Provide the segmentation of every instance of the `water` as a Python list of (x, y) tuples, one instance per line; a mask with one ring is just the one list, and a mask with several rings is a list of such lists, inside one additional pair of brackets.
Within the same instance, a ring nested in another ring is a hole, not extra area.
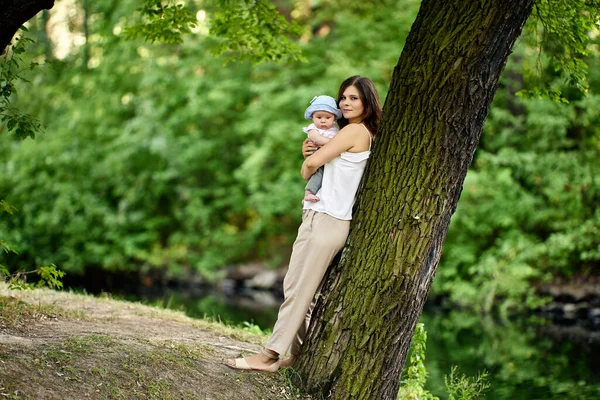
[[(576, 326), (568, 327), (559, 327), (529, 320), (498, 321), (464, 312), (442, 313), (427, 309), (419, 321), (424, 323), (428, 334), (426, 360), (426, 367), (429, 374), (426, 388), (441, 399), (447, 399), (444, 382), (444, 375), (449, 374), (453, 365), (459, 366), (459, 372), (472, 377), (485, 370), (490, 374), (489, 381), (491, 388), (483, 398), (491, 400), (600, 400), (600, 332), (586, 331)], [(189, 316), (200, 318), (207, 317), (233, 325), (241, 325), (245, 322), (250, 322), (265, 330), (270, 330), (275, 322), (280, 299), (267, 292), (246, 292), (229, 294), (211, 290), (194, 292), (165, 292), (158, 297), (146, 298), (147, 302), (185, 311)]]
[(463, 312), (440, 314), (427, 312), (421, 318), (428, 332), (426, 367), (429, 373), (428, 389), (441, 397), (444, 387), (443, 375), (448, 373), (453, 365), (459, 366), (461, 372), (473, 377), (485, 369), (489, 372), (491, 388), (484, 398), (491, 400), (533, 400), (600, 399), (600, 338), (598, 332), (583, 332), (576, 327), (560, 327), (523, 320), (500, 322)]

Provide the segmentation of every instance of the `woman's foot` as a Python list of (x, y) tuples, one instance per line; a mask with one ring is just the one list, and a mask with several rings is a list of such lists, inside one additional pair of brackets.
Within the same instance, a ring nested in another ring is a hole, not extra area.
[(308, 201), (309, 202), (316, 202), (320, 201), (320, 198), (310, 192), (311, 191), (306, 190), (305, 192), (305, 196), (303, 202), (303, 204)]
[(279, 364), (279, 367), (282, 368), (287, 367), (291, 367), (295, 364), (296, 360), (296, 356), (292, 355), (291, 356), (284, 360), (281, 360)]
[(257, 371), (276, 372), (280, 367), (280, 362), (278, 359), (278, 354), (270, 350), (266, 349), (257, 354), (247, 357), (235, 359), (227, 359), (227, 365), (231, 368), (236, 369)]

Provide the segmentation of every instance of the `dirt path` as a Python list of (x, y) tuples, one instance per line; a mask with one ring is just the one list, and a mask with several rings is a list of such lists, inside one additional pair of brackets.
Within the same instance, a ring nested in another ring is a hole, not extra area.
[(189, 318), (182, 313), (108, 299), (47, 290), (23, 291), (9, 291), (4, 283), (0, 283), (0, 398), (37, 399), (291, 399), (302, 398), (287, 384), (289, 372), (270, 374), (248, 373), (231, 370), (223, 364), (225, 359), (255, 353), (267, 338), (263, 336), (217, 324)]

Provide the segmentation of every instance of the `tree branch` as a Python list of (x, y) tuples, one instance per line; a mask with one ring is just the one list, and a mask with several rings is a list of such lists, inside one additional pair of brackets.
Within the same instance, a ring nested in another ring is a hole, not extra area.
[(54, 5), (54, 0), (4, 0), (0, 12), (0, 54), (2, 54), (19, 28), (27, 21), (35, 16), (39, 12), (44, 9), (51, 9)]

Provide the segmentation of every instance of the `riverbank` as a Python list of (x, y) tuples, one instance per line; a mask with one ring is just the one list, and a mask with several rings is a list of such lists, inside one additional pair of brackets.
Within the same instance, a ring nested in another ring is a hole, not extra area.
[[(535, 315), (543, 318), (558, 326), (576, 327), (589, 332), (600, 332), (600, 276), (576, 276), (568, 279), (564, 278), (557, 278), (553, 281), (541, 284), (535, 287), (535, 292), (538, 297), (548, 299), (544, 306), (519, 312), (524, 316)], [(231, 293), (242, 290), (268, 291), (282, 297), (281, 288), (283, 284), (286, 268), (271, 270), (259, 263), (243, 264), (229, 267), (224, 276), (217, 286), (226, 292)], [(428, 300), (428, 306), (446, 303), (446, 297), (431, 295)]]
[(276, 374), (245, 373), (229, 369), (224, 363), (225, 359), (256, 353), (267, 338), (257, 329), (237, 329), (208, 321), (192, 319), (179, 312), (99, 297), (40, 289), (29, 291), (8, 290), (6, 284), (0, 282), (0, 395), (7, 398), (30, 399), (213, 399), (296, 399), (283, 372)]
[[(86, 275), (80, 277), (68, 275), (65, 279), (65, 285), (97, 294), (106, 291), (120, 296), (151, 301), (158, 298), (164, 298), (165, 293), (173, 291), (179, 294), (187, 293), (196, 297), (203, 297), (211, 293), (219, 293), (222, 298), (235, 299), (236, 307), (261, 310), (278, 307), (283, 299), (282, 286), (287, 268), (270, 269), (264, 263), (257, 262), (232, 265), (224, 268), (214, 279), (208, 280), (195, 272), (189, 271), (178, 277), (166, 277), (166, 271), (153, 270), (151, 274), (125, 273), (112, 274), (106, 271), (86, 270)], [(533, 316), (538, 316), (560, 328), (570, 331), (576, 328), (584, 334), (595, 334), (600, 332), (600, 275), (586, 275), (567, 278), (557, 278), (550, 282), (539, 284), (534, 287), (536, 295), (548, 301), (541, 307), (518, 311), (514, 316), (518, 318)], [(441, 307), (446, 310), (455, 309), (457, 305), (450, 305), (447, 296), (431, 293), (425, 307)], [(273, 326), (274, 320), (261, 326), (268, 327)]]

